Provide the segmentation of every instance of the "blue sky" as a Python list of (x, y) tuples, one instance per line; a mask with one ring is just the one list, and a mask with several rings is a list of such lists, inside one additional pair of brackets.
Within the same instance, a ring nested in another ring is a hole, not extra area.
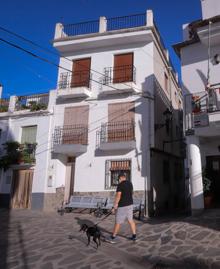
[[(40, 0), (33, 1), (29, 0), (8, 0), (6, 1), (1, 1), (0, 16), (0, 26), (4, 27), (12, 31), (24, 36), (49, 49), (53, 49), (50, 42), (54, 35), (55, 23), (60, 21), (64, 23), (74, 23), (84, 21), (95, 20), (102, 16), (110, 17), (141, 13), (148, 9), (153, 9), (155, 19), (166, 45), (170, 52), (171, 58), (178, 72), (180, 72), (180, 63), (171, 46), (176, 43), (182, 40), (182, 33), (181, 28), (184, 23), (199, 19), (201, 15), (200, 0), (187, 0), (183, 1), (173, 0), (112, 0), (108, 1), (100, 0)], [(4, 85), (4, 97), (14, 94), (27, 94), (43, 92), (56, 87), (57, 73), (57, 68), (41, 61), (0, 42), (0, 83)], [(31, 46), (14, 38), (0, 30), (0, 37), (17, 43), (28, 49), (34, 50)], [(57, 63), (59, 59), (48, 54), (43, 54), (37, 51), (35, 51)]]

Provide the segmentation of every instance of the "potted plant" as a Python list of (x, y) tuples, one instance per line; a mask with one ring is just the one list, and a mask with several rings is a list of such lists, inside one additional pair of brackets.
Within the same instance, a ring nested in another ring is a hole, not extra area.
[(207, 176), (207, 171), (205, 168), (203, 171), (203, 184), (204, 200), (204, 204), (205, 208), (210, 208), (212, 204), (213, 197), (211, 191), (211, 183), (212, 183), (210, 179)]

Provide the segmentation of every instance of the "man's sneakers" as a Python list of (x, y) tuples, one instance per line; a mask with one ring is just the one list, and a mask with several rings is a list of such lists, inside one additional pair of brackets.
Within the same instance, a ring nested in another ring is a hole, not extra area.
[(111, 235), (111, 236), (105, 238), (105, 241), (110, 243), (114, 244), (118, 242), (118, 239), (114, 236)]
[(134, 242), (137, 242), (137, 239), (136, 234), (133, 234), (132, 236), (128, 238), (130, 240)]

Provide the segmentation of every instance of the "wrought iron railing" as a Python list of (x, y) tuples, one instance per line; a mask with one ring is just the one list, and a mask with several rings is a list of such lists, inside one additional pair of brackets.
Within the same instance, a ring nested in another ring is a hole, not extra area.
[(88, 143), (88, 126), (86, 125), (80, 124), (82, 125), (68, 125), (61, 127), (55, 127), (54, 133), (53, 136), (53, 145), (72, 144), (76, 144), (87, 145)]
[(106, 85), (113, 83), (133, 82), (136, 82), (136, 70), (135, 66), (131, 65), (123, 65), (125, 66), (113, 67), (109, 67), (104, 69), (104, 73), (103, 84)]
[(18, 96), (17, 99), (15, 106), (15, 110), (28, 110), (33, 111), (46, 110), (48, 106), (49, 100), (49, 94), (47, 93), (43, 94), (39, 94), (26, 96)]
[(110, 18), (107, 19), (107, 31), (117, 30), (129, 28), (133, 28), (143, 26), (147, 25), (146, 24), (146, 13), (141, 13), (143, 14), (137, 14), (125, 16)]
[(91, 72), (85, 71), (80, 71), (78, 72), (71, 73), (69, 72), (62, 73), (61, 72), (60, 77), (58, 84), (58, 89), (63, 89), (79, 87), (86, 87), (89, 89), (91, 89), (91, 82), (92, 76)]
[(73, 36), (86, 34), (95, 33), (99, 32), (99, 20), (93, 20), (95, 21), (81, 22), (83, 23), (70, 24), (64, 25), (63, 33), (64, 37), (65, 35), (69, 36)]
[(1, 98), (0, 101), (0, 113), (3, 112), (7, 112), (9, 107), (9, 99), (5, 99)]
[(220, 111), (220, 84), (216, 84), (216, 86), (214, 85), (206, 91), (185, 95), (185, 116), (186, 130), (189, 130), (195, 128), (193, 127), (209, 125), (208, 124), (208, 113), (217, 112), (215, 111)]
[(100, 143), (122, 142), (126, 141), (130, 141), (135, 140), (135, 125), (134, 121), (121, 121), (119, 122), (109, 122), (101, 125), (101, 129), (99, 134), (100, 138)]
[(37, 144), (35, 143), (23, 143), (25, 144), (20, 144), (19, 149), (20, 155), (19, 159), (19, 163), (33, 163), (35, 162), (36, 148)]

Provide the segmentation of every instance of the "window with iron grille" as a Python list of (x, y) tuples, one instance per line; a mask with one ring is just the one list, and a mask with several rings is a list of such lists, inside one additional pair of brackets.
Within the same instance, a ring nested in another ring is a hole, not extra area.
[(125, 173), (127, 180), (131, 180), (131, 160), (129, 159), (121, 159), (117, 160), (107, 160), (106, 163), (106, 176), (105, 189), (115, 189), (118, 184), (118, 177), (121, 172)]

